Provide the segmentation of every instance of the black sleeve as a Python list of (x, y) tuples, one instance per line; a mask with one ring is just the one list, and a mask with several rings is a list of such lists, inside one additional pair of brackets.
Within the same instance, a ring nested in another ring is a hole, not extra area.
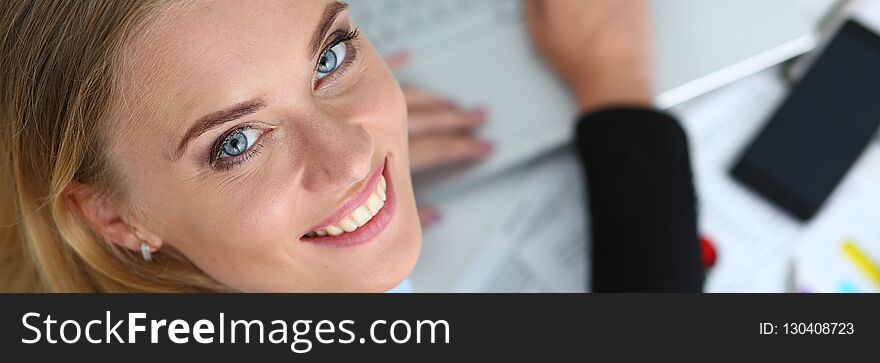
[(676, 120), (665, 114), (653, 110), (630, 108), (614, 108), (583, 116), (578, 124), (576, 139), (578, 152), (587, 174), (592, 237), (592, 290), (598, 292), (624, 291), (641, 292), (698, 292), (702, 290), (703, 277), (696, 224), (696, 202), (686, 136)]

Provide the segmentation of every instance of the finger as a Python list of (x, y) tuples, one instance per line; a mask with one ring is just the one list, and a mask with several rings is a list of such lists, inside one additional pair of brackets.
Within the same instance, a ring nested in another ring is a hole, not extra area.
[(541, 34), (543, 19), (543, 7), (542, 0), (524, 0), (524, 10), (528, 32), (532, 35), (533, 38), (540, 39), (539, 35)]
[[(551, 1), (548, 1), (543, 10), (550, 19), (566, 18), (571, 15), (576, 15), (578, 10), (581, 8), (582, 0), (555, 0)], [(612, 0), (617, 1), (619, 0)]]
[(404, 50), (391, 55), (385, 58), (386, 63), (391, 71), (396, 71), (402, 68), (409, 62), (410, 58), (410, 51)]
[(526, 17), (530, 22), (537, 21), (541, 21), (544, 11), (544, 0), (524, 0), (524, 10)]
[[(554, 28), (561, 26), (566, 28), (572, 26), (577, 25), (576, 21), (583, 11), (583, 2), (580, 0), (553, 0), (542, 4), (542, 18), (546, 21), (548, 26), (554, 26)], [(591, 9), (603, 8), (594, 3)], [(606, 8), (609, 4), (603, 4)]]
[(442, 219), (442, 215), (438, 210), (431, 207), (417, 207), (418, 214), (421, 226), (424, 228), (426, 228), (438, 222)]
[(405, 86), (403, 90), (407, 106), (410, 111), (421, 109), (450, 109), (455, 108), (454, 104), (438, 95), (420, 88)]
[(409, 134), (413, 137), (442, 133), (449, 133), (474, 130), (485, 122), (486, 118), (486, 110), (479, 108), (471, 111), (465, 112), (449, 109), (425, 110), (409, 112)]
[(491, 144), (477, 139), (471, 136), (441, 135), (414, 139), (410, 140), (410, 164), (413, 172), (421, 172), (440, 167), (484, 159), (491, 152)]

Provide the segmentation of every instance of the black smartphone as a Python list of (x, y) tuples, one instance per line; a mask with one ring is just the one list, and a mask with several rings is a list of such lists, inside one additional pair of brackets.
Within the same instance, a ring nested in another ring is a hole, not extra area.
[(855, 21), (849, 20), (843, 24), (764, 128), (747, 148), (732, 170), (733, 176), (804, 221), (812, 219), (871, 141), (880, 125), (880, 36)]

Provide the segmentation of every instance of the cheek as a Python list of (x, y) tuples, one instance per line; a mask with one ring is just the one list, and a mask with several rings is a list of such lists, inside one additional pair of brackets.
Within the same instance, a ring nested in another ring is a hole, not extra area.
[[(399, 203), (403, 205), (414, 204), (414, 198), (412, 194), (412, 184), (410, 175), (408, 121), (405, 100), (397, 82), (390, 75), (374, 83), (383, 88), (371, 92), (370, 101), (371, 107), (363, 107), (361, 117), (365, 120), (364, 125), (374, 140), (377, 151), (388, 154), (391, 165), (391, 172), (398, 188)], [(400, 212), (405, 212), (410, 208), (401, 208)]]
[(171, 236), (167, 242), (182, 252), (201, 267), (207, 270), (213, 270), (212, 265), (224, 266), (231, 271), (246, 260), (248, 265), (264, 263), (284, 256), (284, 247), (294, 239), (292, 222), (301, 219), (290, 206), (291, 190), (290, 185), (280, 185), (285, 178), (267, 178), (260, 176), (257, 183), (240, 183), (233, 189), (208, 187), (196, 192), (181, 191), (158, 199), (165, 202), (156, 209), (168, 211), (166, 221), (186, 221), (188, 222), (170, 224), (164, 235)]
[(243, 290), (260, 290), (262, 284), (279, 286), (284, 284), (280, 281), (271, 281), (282, 276), (298, 276), (303, 277), (304, 271), (299, 271), (298, 264), (290, 264), (288, 249), (294, 239), (292, 222), (298, 220), (294, 209), (289, 207), (289, 196), (268, 190), (249, 190), (245, 186), (240, 192), (247, 195), (247, 200), (225, 203), (221, 200), (217, 212), (205, 212), (191, 217), (199, 222), (188, 225), (198, 234), (191, 239), (192, 243), (180, 243), (182, 251), (193, 262), (211, 276), (228, 286)]
[[(369, 58), (370, 63), (351, 98), (353, 105), (350, 109), (357, 113), (351, 118), (362, 121), (364, 127), (375, 132), (373, 136), (382, 139), (388, 137), (393, 138), (394, 143), (402, 146), (401, 150), (406, 150), (408, 138), (407, 108), (401, 87), (381, 59), (377, 55)], [(392, 141), (386, 139), (385, 142)]]
[(294, 169), (281, 167), (284, 162), (282, 153), (264, 153), (265, 158), (247, 172), (229, 174), (223, 178), (180, 178), (181, 172), (172, 167), (154, 168), (165, 172), (139, 172), (131, 186), (139, 196), (136, 201), (155, 224), (148, 227), (163, 238), (165, 244), (177, 250), (213, 278), (228, 286), (244, 290), (258, 289), (254, 282), (271, 283), (279, 274), (278, 268), (284, 268), (287, 276), (304, 276), (308, 271), (299, 271), (297, 264), (290, 263), (289, 246), (298, 238), (293, 231), (307, 227), (295, 225), (304, 217), (297, 215), (303, 208), (295, 208), (296, 189), (291, 186), (296, 178)]

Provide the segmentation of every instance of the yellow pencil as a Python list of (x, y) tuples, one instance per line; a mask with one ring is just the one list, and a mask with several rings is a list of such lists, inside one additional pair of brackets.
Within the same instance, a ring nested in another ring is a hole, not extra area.
[(856, 244), (852, 241), (845, 241), (842, 246), (843, 254), (876, 285), (880, 288), (880, 268), (875, 264), (871, 260), (864, 252), (860, 250)]

